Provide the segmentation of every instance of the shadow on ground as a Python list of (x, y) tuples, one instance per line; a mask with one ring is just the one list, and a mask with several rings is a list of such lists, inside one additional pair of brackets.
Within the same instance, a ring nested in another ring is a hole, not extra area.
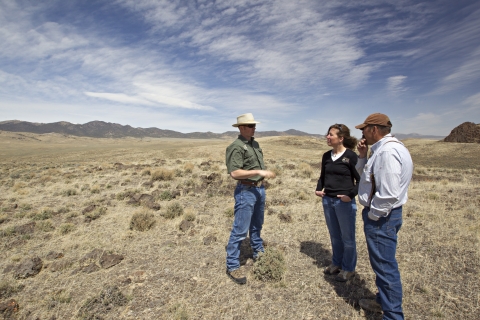
[[(356, 274), (354, 278), (346, 282), (338, 282), (334, 280), (335, 276), (333, 275), (324, 275), (325, 280), (331, 285), (339, 297), (343, 298), (346, 303), (357, 310), (361, 310), (358, 303), (359, 299), (375, 299), (375, 294), (368, 289), (365, 285), (365, 281), (360, 275)], [(300, 245), (300, 252), (314, 259), (313, 264), (322, 269), (322, 270), (331, 263), (331, 251), (327, 249), (320, 243), (312, 241), (303, 241)], [(372, 320), (380, 320), (383, 316), (380, 314), (367, 312), (366, 318)]]

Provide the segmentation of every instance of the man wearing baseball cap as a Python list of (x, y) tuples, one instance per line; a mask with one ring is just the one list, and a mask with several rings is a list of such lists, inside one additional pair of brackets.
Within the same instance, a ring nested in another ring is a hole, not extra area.
[[(363, 123), (356, 126), (356, 128), (362, 130), (362, 138), (357, 145), (359, 156), (356, 168), (361, 176), (358, 195), (359, 201), (364, 207), (362, 214), (364, 229), (371, 266), (376, 275), (376, 283), (378, 290), (375, 300), (360, 299), (359, 304), (365, 310), (383, 312), (383, 319), (404, 319), (402, 307), (402, 287), (400, 275), (396, 258), (397, 234), (402, 224), (402, 207), (408, 199), (407, 192), (413, 171), (413, 163), (409, 151), (400, 141), (391, 135), (392, 122), (386, 114), (375, 113), (368, 116)], [(370, 145), (371, 154), (367, 160), (367, 154)]]
[(260, 235), (263, 226), (265, 202), (266, 197), (263, 182), (264, 178), (275, 178), (275, 174), (271, 171), (265, 170), (265, 165), (263, 159), (263, 152), (258, 143), (253, 137), (255, 132), (257, 122), (251, 113), (246, 113), (237, 117), (237, 122), (231, 126), (238, 127), (240, 134), (236, 140), (226, 148), (226, 161), (227, 171), (233, 179), (238, 180), (234, 193), (235, 204), (234, 209), (234, 221), (229, 240), (226, 249), (227, 254), (226, 261), (226, 274), (236, 283), (241, 284), (245, 284), (247, 280), (243, 269), (240, 268), (240, 246), (242, 242), (246, 237), (248, 232), (250, 235), (250, 244), (252, 248), (254, 261), (260, 253), (264, 252), (263, 241)]

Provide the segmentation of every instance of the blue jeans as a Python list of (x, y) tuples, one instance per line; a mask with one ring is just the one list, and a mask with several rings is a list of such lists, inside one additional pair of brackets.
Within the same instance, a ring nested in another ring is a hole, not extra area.
[(365, 207), (362, 213), (364, 224), (364, 229), (371, 266), (376, 275), (376, 283), (378, 290), (377, 297), (377, 301), (381, 306), (384, 313), (383, 319), (404, 319), (404, 315), (402, 309), (402, 287), (400, 275), (396, 258), (397, 234), (401, 227), (402, 223), (402, 207), (393, 209), (387, 217), (383, 217), (376, 221), (369, 219), (368, 216), (369, 208)]
[(329, 231), (332, 248), (332, 263), (337, 266), (340, 266), (342, 270), (350, 272), (355, 271), (357, 260), (357, 256), (355, 234), (356, 212), (357, 208), (354, 197), (350, 202), (344, 202), (337, 198), (326, 196), (324, 196), (322, 201), (326, 223)]
[(264, 220), (264, 212), (266, 195), (264, 186), (258, 187), (253, 187), (241, 184), (237, 184), (234, 194), (235, 202), (234, 210), (235, 214), (233, 225), (228, 244), (226, 248), (227, 257), (226, 260), (227, 270), (232, 271), (240, 268), (240, 247), (242, 242), (246, 237), (248, 231), (250, 234), (250, 243), (255, 258), (259, 252), (264, 252), (263, 241), (260, 236), (261, 231)]

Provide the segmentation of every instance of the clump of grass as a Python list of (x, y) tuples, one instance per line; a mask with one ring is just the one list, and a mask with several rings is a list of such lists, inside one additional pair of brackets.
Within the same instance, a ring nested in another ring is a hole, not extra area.
[(300, 163), (299, 167), (300, 175), (301, 176), (305, 178), (311, 178), (313, 174), (314, 173), (312, 168), (309, 164), (305, 163)]
[(154, 181), (168, 181), (173, 179), (174, 177), (174, 171), (172, 170), (167, 169), (163, 168), (160, 168), (151, 173), (151, 180)]
[(99, 207), (94, 210), (90, 212), (85, 213), (85, 215), (86, 219), (93, 220), (95, 220), (99, 218), (106, 213), (107, 209), (106, 207)]
[(183, 171), (181, 169), (177, 168), (174, 170), (174, 173), (175, 177), (183, 177)]
[(62, 193), (63, 196), (70, 196), (77, 195), (77, 190), (75, 189), (66, 189), (68, 190), (64, 190)]
[(169, 201), (172, 199), (172, 195), (170, 191), (168, 190), (163, 191), (158, 197), (160, 199), (158, 200)]
[(182, 215), (184, 210), (182, 206), (177, 202), (174, 202), (168, 206), (163, 216), (168, 219), (172, 219), (174, 218)]
[(46, 232), (53, 231), (55, 228), (50, 220), (43, 220), (45, 221), (41, 221), (36, 224), (36, 228), (44, 232)]
[(21, 210), (24, 211), (28, 211), (32, 209), (32, 206), (29, 204), (21, 204), (20, 207)]
[(225, 216), (229, 218), (234, 217), (234, 208), (233, 207), (226, 209), (224, 212)]
[(189, 162), (187, 163), (185, 163), (184, 167), (185, 173), (189, 174), (192, 173), (194, 168), (194, 164)]
[(295, 190), (291, 192), (290, 195), (291, 198), (295, 198), (301, 200), (308, 200), (309, 198), (308, 194), (306, 192), (298, 190)]
[(61, 289), (57, 291), (51, 296), (51, 300), (55, 302), (62, 303), (67, 303), (71, 302), (71, 296), (69, 293), (62, 289)]
[(196, 215), (193, 209), (194, 208), (187, 208), (185, 211), (183, 216), (184, 220), (192, 222), (193, 221), (195, 221), (196, 217)]
[(150, 229), (154, 226), (155, 222), (155, 218), (153, 214), (146, 210), (140, 210), (142, 211), (138, 211), (133, 214), (130, 223), (130, 227), (128, 227), (132, 230), (143, 231), (141, 232), (146, 231)]
[(23, 290), (24, 286), (22, 285), (13, 285), (9, 282), (5, 280), (0, 280), (0, 299), (6, 299)]
[(263, 254), (260, 254), (257, 260), (254, 265), (254, 274), (256, 279), (263, 281), (281, 281), (286, 270), (286, 265), (284, 256), (282, 252), (274, 248), (267, 248)]
[(269, 169), (273, 172), (274, 172), (277, 177), (281, 175), (283, 172), (283, 168), (281, 166), (277, 165), (274, 166), (270, 168)]
[(75, 230), (75, 225), (71, 223), (67, 223), (60, 225), (59, 230), (60, 234), (65, 235)]
[(177, 303), (175, 304), (169, 308), (169, 311), (174, 314), (174, 318), (172, 319), (179, 320), (188, 320), (189, 318), (188, 312), (186, 310), (184, 306), (179, 303)]
[(0, 230), (0, 238), (5, 237), (7, 237), (12, 236), (16, 234), (15, 229), (13, 226), (12, 227), (8, 227), (4, 229)]
[(431, 200), (437, 200), (439, 199), (439, 195), (436, 193), (429, 193), (427, 196), (428, 199)]
[(145, 169), (141, 171), (141, 175), (144, 176), (150, 176), (151, 174), (151, 170), (149, 169)]
[(101, 190), (99, 186), (97, 185), (96, 185), (94, 186), (90, 189), (90, 192), (93, 194), (99, 194)]
[(195, 185), (195, 181), (193, 179), (189, 179), (185, 181), (184, 185), (188, 187), (194, 187)]
[(32, 219), (35, 220), (46, 220), (51, 218), (53, 214), (53, 210), (48, 208), (43, 208), (40, 212), (32, 216)]

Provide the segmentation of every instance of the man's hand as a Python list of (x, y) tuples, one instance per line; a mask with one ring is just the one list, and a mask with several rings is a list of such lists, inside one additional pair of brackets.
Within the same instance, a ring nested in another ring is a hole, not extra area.
[(365, 138), (360, 140), (359, 141), (357, 144), (357, 149), (359, 152), (359, 157), (362, 158), (366, 158), (367, 156), (368, 150), (368, 146), (366, 142), (366, 140)]
[(258, 174), (263, 177), (265, 178), (269, 178), (272, 179), (276, 177), (276, 174), (274, 172), (267, 170), (259, 170)]

